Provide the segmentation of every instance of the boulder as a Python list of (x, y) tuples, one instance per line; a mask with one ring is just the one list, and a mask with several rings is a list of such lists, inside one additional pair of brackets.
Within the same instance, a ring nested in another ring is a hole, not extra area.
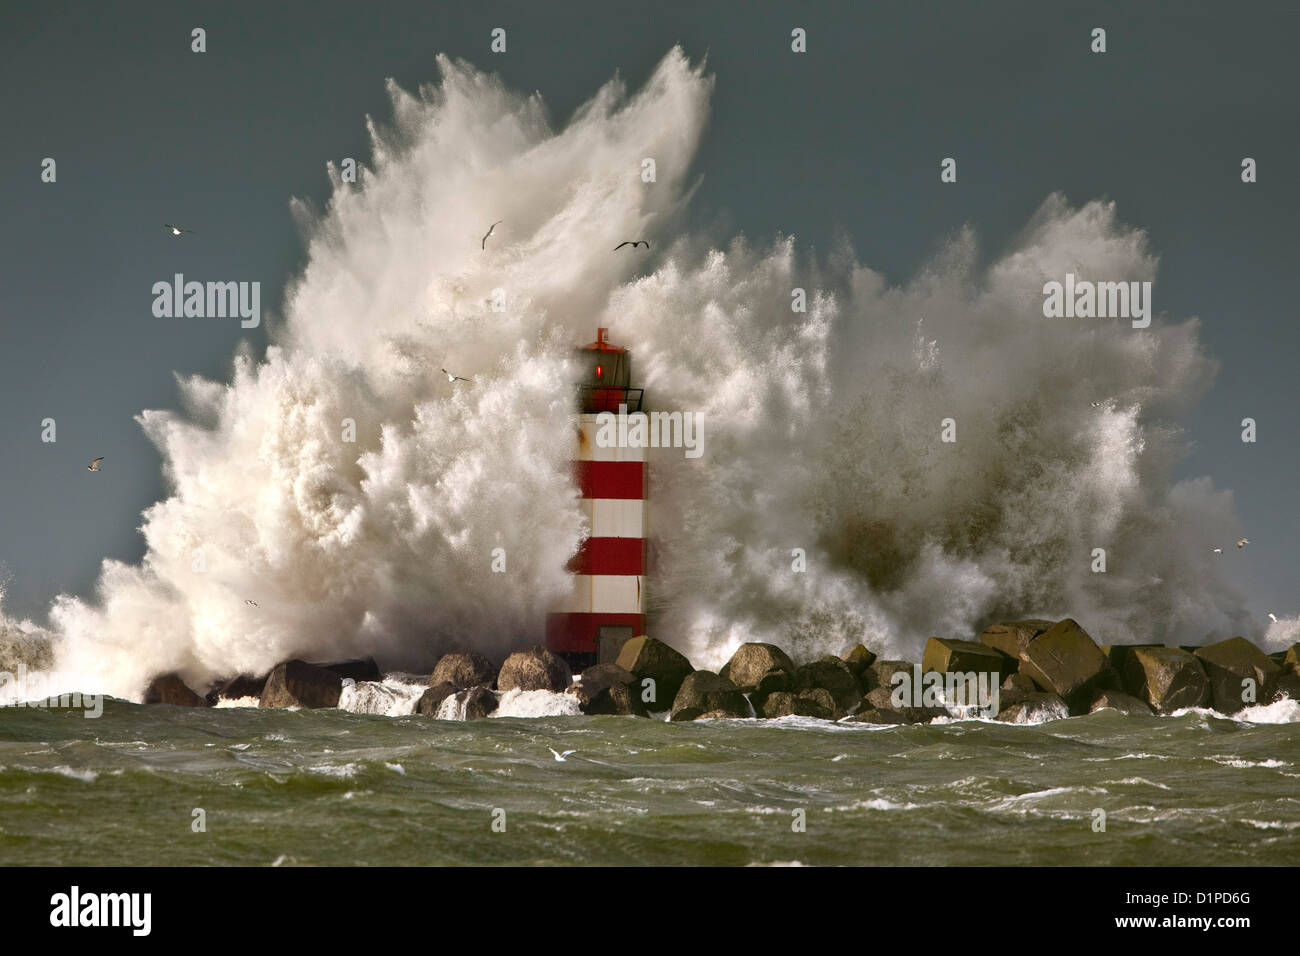
[(1145, 643), (1143, 644), (1101, 645), (1100, 648), (1117, 674), (1123, 674), (1127, 666), (1129, 655), (1135, 650), (1141, 648), (1163, 648), (1164, 644)]
[(859, 642), (841, 657), (854, 674), (860, 678), (862, 674), (876, 659), (876, 655)]
[(911, 662), (896, 660), (876, 660), (863, 671), (860, 679), (860, 683), (864, 694), (878, 688), (891, 690), (893, 686), (892, 681), (895, 674), (899, 672), (911, 673), (915, 667)]
[(474, 651), (459, 651), (445, 654), (437, 663), (429, 680), (429, 687), (434, 687), (444, 682), (450, 683), (457, 691), (480, 685), (492, 685), (497, 679), (497, 668), (486, 657)]
[(209, 691), (206, 698), (209, 704), (213, 705), (222, 700), (238, 700), (248, 698), (255, 698), (260, 699), (269, 674), (259, 676), (249, 675), (242, 675), (219, 682)]
[(797, 668), (794, 677), (794, 690), (802, 696), (819, 689), (829, 693), (832, 703), (832, 709), (836, 719), (846, 716), (856, 710), (862, 702), (861, 684), (846, 662), (833, 656), (826, 656)]
[(1067, 618), (1030, 641), (1021, 652), (1021, 672), (1032, 679), (1042, 690), (1056, 695), (1066, 702), (1072, 713), (1086, 713), (1095, 690), (1115, 684), (1115, 676), (1106, 657), (1087, 633), (1072, 619)]
[(442, 702), (447, 698), (456, 694), (457, 690), (449, 681), (444, 681), (435, 686), (427, 688), (417, 702), (414, 708), (414, 713), (430, 717), (437, 717)]
[(1001, 721), (1019, 724), (1035, 724), (1050, 720), (1062, 719), (1069, 716), (1069, 710), (1064, 700), (1055, 694), (1036, 692), (1015, 703), (1002, 709), (996, 717)]
[(1291, 669), (1300, 673), (1300, 643), (1296, 643), (1284, 652), (1283, 661), (1283, 667)]
[(1032, 640), (1052, 627), (1054, 622), (1044, 620), (1031, 619), (1019, 621), (1005, 622), (992, 625), (984, 630), (978, 637), (978, 642), (996, 650), (1004, 656), (1006, 668), (1002, 673), (1006, 675), (1015, 672), (1019, 666), (1021, 652)]
[(342, 679), (350, 678), (357, 682), (368, 681), (378, 682), (382, 679), (380, 671), (374, 659), (367, 657), (334, 662), (317, 663), (313, 665), (335, 673)]
[(1007, 677), (1002, 684), (999, 691), (999, 701), (1000, 709), (1005, 709), (1025, 699), (1031, 695), (1039, 692), (1037, 685), (1025, 674), (1016, 673)]
[(826, 715), (826, 719), (837, 719), (845, 715), (839, 711), (834, 696), (831, 691), (820, 687), (810, 687), (798, 692), (796, 696), (818, 712)]
[(485, 718), (496, 712), (498, 708), (498, 699), (491, 689), (485, 685), (480, 685), (466, 690), (458, 691), (456, 695), (457, 704), (463, 713), (463, 720), (472, 720)]
[(639, 684), (635, 675), (614, 663), (596, 664), (583, 671), (578, 680), (569, 686), (565, 692), (577, 697), (583, 713), (594, 715), (627, 715), (648, 716), (648, 711), (641, 699)]
[(779, 648), (770, 644), (753, 642), (740, 645), (727, 663), (719, 671), (720, 676), (729, 679), (744, 693), (750, 694), (757, 707), (772, 692), (791, 690), (791, 679), (796, 669), (790, 658)]
[(707, 713), (720, 712), (732, 717), (747, 717), (751, 715), (748, 701), (732, 681), (708, 671), (694, 671), (685, 677), (673, 702), (670, 721), (685, 721), (697, 719)]
[(927, 643), (922, 660), (922, 673), (936, 671), (942, 673), (998, 673), (997, 683), (1001, 682), (1001, 674), (1005, 665), (1003, 655), (993, 648), (983, 643), (951, 639), (942, 639), (931, 637)]
[(296, 659), (277, 664), (268, 677), (261, 696), (259, 707), (281, 707), (326, 708), (337, 707), (342, 689), (342, 678), (334, 671)]
[(503, 693), (512, 690), (530, 691), (543, 690), (555, 692), (565, 691), (572, 679), (570, 668), (563, 660), (541, 645), (533, 646), (510, 654), (503, 663), (497, 676), (497, 689)]
[(173, 672), (154, 678), (146, 689), (143, 699), (143, 704), (165, 704), (188, 707), (209, 707), (208, 701), (189, 688), (178, 674)]
[(920, 723), (927, 722), (938, 716), (947, 716), (947, 710), (941, 707), (901, 706), (895, 704), (892, 696), (894, 692), (893, 687), (879, 686), (868, 692), (861, 707), (860, 712), (873, 710), (885, 714), (889, 719), (882, 721), (889, 723)]
[(1210, 701), (1210, 685), (1199, 658), (1180, 648), (1163, 647), (1136, 649), (1129, 654), (1123, 674), (1124, 686), (1127, 692), (1147, 702), (1157, 713), (1167, 714), (1180, 708), (1205, 706)]
[(616, 664), (635, 675), (639, 683), (648, 678), (654, 681), (654, 698), (646, 705), (653, 711), (667, 709), (671, 707), (685, 679), (694, 669), (688, 660), (680, 653), (657, 639), (645, 636), (638, 636), (625, 643), (618, 656)]
[(810, 697), (797, 695), (784, 691), (778, 691), (767, 696), (762, 705), (761, 715), (766, 718), (773, 719), (788, 716), (800, 716), (831, 719), (833, 712), (822, 703)]
[[(1194, 655), (1200, 659), (1210, 683), (1212, 707), (1221, 713), (1228, 714), (1236, 713), (1244, 707), (1269, 703), (1273, 698), (1282, 668), (1255, 645), (1243, 637), (1236, 637), (1197, 649)], [(1244, 682), (1248, 679), (1254, 682), (1253, 700), (1242, 700), (1245, 693)]]
[(1300, 702), (1300, 672), (1289, 669), (1283, 669), (1277, 680), (1274, 693), (1274, 699), (1287, 698), (1293, 701)]
[(1153, 714), (1152, 708), (1145, 702), (1133, 696), (1121, 691), (1109, 690), (1102, 690), (1095, 695), (1089, 709), (1089, 713), (1108, 708), (1113, 709), (1125, 715), (1144, 715), (1149, 716)]

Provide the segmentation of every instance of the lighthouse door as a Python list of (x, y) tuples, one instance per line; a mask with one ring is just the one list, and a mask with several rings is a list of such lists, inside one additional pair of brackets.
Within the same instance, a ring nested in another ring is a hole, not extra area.
[(627, 626), (614, 626), (606, 625), (599, 628), (597, 647), (597, 663), (612, 663), (616, 661), (624, 644), (634, 636), (634, 628)]

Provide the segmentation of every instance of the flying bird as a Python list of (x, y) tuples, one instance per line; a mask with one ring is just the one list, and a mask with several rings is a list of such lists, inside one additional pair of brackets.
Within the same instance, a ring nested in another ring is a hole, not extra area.
[(1091, 403), (1091, 407), (1095, 408), (1100, 407), (1102, 403), (1098, 401), (1094, 401)]
[(172, 224), (164, 224), (163, 228), (169, 230), (173, 236), (179, 237), (183, 234), (194, 234), (193, 230), (185, 229)]
[(250, 599), (245, 599), (244, 603), (251, 606), (256, 607), (261, 607), (256, 602)]
[(616, 251), (624, 246), (630, 245), (634, 248), (640, 245), (644, 245), (647, 249), (651, 246), (648, 240), (640, 240), (638, 241), (625, 241), (616, 246), (613, 251)]
[(1246, 545), (1250, 543), (1248, 539), (1244, 538), (1236, 542), (1236, 546), (1240, 549)]
[(99, 466), (99, 463), (104, 460), (103, 456), (95, 459), (91, 464), (87, 466), (88, 470), (97, 472), (101, 470)]
[(470, 379), (463, 377), (454, 375), (444, 368), (440, 369), (447, 377), (449, 383), (453, 383), (456, 381), (465, 381), (469, 383)]
[(576, 750), (568, 750), (562, 753), (559, 753), (552, 748), (547, 747), (554, 756), (557, 762), (565, 762), (568, 756), (576, 753)]
[(1221, 548), (1216, 548), (1212, 550), (1216, 554), (1221, 554), (1223, 553), (1223, 549)]
[(497, 221), (492, 224), (487, 232), (484, 236), (481, 242), (481, 249), (485, 250), (485, 246), (486, 240), (492, 233), (496, 225), (501, 223), (503, 221)]
[(1268, 616), (1273, 623), (1278, 623), (1278, 618), (1272, 612), (1268, 612)]

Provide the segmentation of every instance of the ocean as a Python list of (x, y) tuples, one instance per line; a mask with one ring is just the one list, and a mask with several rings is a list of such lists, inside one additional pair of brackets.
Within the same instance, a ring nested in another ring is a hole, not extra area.
[(837, 723), (806, 718), (671, 723), (655, 719), (571, 715), (562, 695), (535, 692), (502, 706), (502, 716), (470, 721), (326, 710), (145, 706), (109, 699), (100, 718), (86, 719), (80, 711), (7, 708), (0, 712), (0, 865), (224, 865), (257, 866), (352, 865), (1045, 865), (1287, 865), (1300, 858), (1300, 706), (1289, 700), (1250, 709), (1233, 719), (1199, 708), (1166, 717), (1123, 716), (1111, 710), (1037, 725), (947, 719), (907, 726)]

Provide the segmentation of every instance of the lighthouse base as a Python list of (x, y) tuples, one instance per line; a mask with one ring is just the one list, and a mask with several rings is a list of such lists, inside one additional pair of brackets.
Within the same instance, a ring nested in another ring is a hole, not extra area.
[(645, 614), (584, 613), (551, 613), (547, 619), (547, 648), (564, 659), (575, 673), (597, 663), (614, 663), (624, 644), (633, 637), (645, 633)]

